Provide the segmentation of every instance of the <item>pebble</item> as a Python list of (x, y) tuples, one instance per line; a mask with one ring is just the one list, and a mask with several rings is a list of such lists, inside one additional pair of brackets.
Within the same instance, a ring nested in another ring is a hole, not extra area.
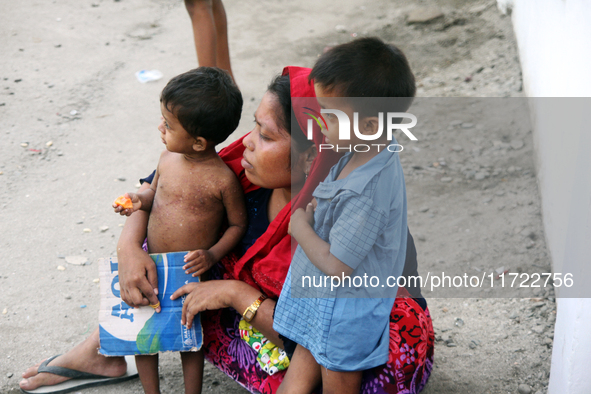
[(66, 256), (65, 260), (68, 264), (77, 265), (86, 265), (88, 261), (88, 260), (86, 257), (82, 256)]
[(93, 278), (93, 283), (100, 283), (100, 279), (98, 278), (94, 279)]
[(336, 27), (335, 25), (335, 30), (340, 33), (345, 33), (347, 32), (347, 28), (343, 25), (337, 25)]
[(541, 325), (543, 326), (536, 326), (532, 328), (532, 331), (538, 334), (542, 334), (545, 330), (545, 326)]
[(82, 220), (80, 220), (75, 223), (77, 224), (82, 224), (85, 222)]
[(447, 313), (448, 312), (448, 308), (444, 307), (443, 309), (442, 307), (442, 312)]
[(419, 209), (419, 212), (425, 213), (426, 212), (429, 210), (429, 207), (423, 207)]
[(47, 147), (51, 147), (53, 145), (53, 141), (48, 141), (46, 144)]
[(523, 148), (524, 144), (525, 143), (521, 140), (512, 140), (510, 144), (512, 149), (517, 150)]
[(28, 147), (29, 144), (26, 142), (24, 142), (19, 145), (22, 147)]
[(459, 327), (463, 327), (464, 323), (464, 321), (460, 318), (456, 318), (454, 323), (455, 325), (455, 326)]
[(450, 121), (450, 126), (454, 127), (457, 126), (461, 125), (464, 122), (460, 120), (455, 120), (451, 122)]
[(2, 314), (7, 314), (8, 310), (7, 308), (4, 308), (2, 312)]
[(70, 110), (70, 115), (74, 116), (78, 114), (78, 111), (74, 110), (72, 110), (71, 112)]
[(458, 145), (456, 145), (452, 147), (452, 150), (456, 152), (461, 152), (463, 149), (463, 147)]
[(461, 124), (461, 127), (465, 129), (468, 129), (474, 127), (474, 124), (473, 123), (465, 122)]
[(489, 177), (489, 173), (487, 172), (478, 172), (474, 175), (474, 179), (477, 180), (483, 180), (488, 177)]
[(530, 386), (526, 384), (520, 384), (518, 387), (518, 393), (521, 394), (531, 394), (532, 390)]
[(427, 240), (426, 239), (425, 235), (421, 234), (417, 234), (416, 236), (418, 240), (423, 241), (423, 242)]
[(447, 183), (452, 182), (453, 178), (449, 177), (442, 177), (441, 180), (441, 182)]
[(13, 375), (13, 373), (7, 373), (6, 377), (7, 375), (7, 378), (11, 378)]
[(68, 295), (64, 297), (66, 298), (64, 299), (70, 300), (72, 297), (69, 295)]
[(57, 269), (60, 271), (63, 271), (67, 269), (63, 266), (61, 265), (59, 265), (58, 267), (57, 265)]
[(92, 230), (89, 228), (84, 228), (83, 231), (85, 233), (90, 233)]
[(83, 304), (84, 305), (80, 305), (80, 309), (81, 307), (82, 309), (87, 307), (87, 306)]
[(126, 180), (126, 178), (124, 177), (118, 177), (117, 180), (123, 182), (127, 181)]
[(106, 232), (109, 228), (109, 227), (105, 225), (106, 226), (101, 226), (100, 228), (100, 232), (102, 233)]
[(440, 18), (444, 16), (440, 9), (433, 7), (420, 7), (409, 12), (407, 19), (407, 24), (420, 23), (427, 23), (435, 20)]

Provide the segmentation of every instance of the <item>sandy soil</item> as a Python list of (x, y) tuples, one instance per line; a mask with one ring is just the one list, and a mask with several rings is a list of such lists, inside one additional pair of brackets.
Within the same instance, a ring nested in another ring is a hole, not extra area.
[[(109, 206), (116, 195), (135, 189), (138, 177), (151, 173), (162, 148), (156, 127), (159, 119), (158, 94), (168, 79), (197, 65), (189, 20), (180, 0), (58, 0), (42, 2), (5, 2), (0, 18), (3, 60), (0, 64), (0, 224), (2, 258), (0, 262), (0, 393), (17, 392), (21, 371), (39, 360), (70, 349), (96, 327), (98, 305), (97, 258), (114, 255), (123, 220)], [(236, 137), (250, 131), (252, 115), (270, 79), (286, 65), (311, 66), (325, 46), (348, 41), (354, 36), (377, 35), (400, 46), (406, 52), (417, 77), (420, 97), (439, 97), (416, 101), (420, 122), (415, 131), (420, 141), (406, 144), (402, 157), (407, 184), (409, 225), (416, 238), (421, 273), (442, 271), (478, 275), (502, 268), (515, 273), (549, 272), (532, 151), (532, 137), (523, 99), (501, 100), (451, 97), (522, 97), (519, 61), (509, 18), (499, 14), (493, 0), (401, 1), (262, 1), (254, 2), (226, 2), (234, 73), (245, 97), (244, 115)], [(435, 366), (425, 393), (518, 393), (545, 393), (548, 380), (555, 309), (552, 289), (547, 291), (507, 293), (496, 288), (487, 292), (457, 293), (454, 299), (428, 299), (437, 336)], [(176, 354), (164, 354), (161, 364), (162, 388), (167, 394), (182, 390), (180, 363)], [(244, 390), (208, 364), (204, 386), (206, 393), (238, 393)], [(407, 24), (408, 12), (430, 5), (437, 5), (445, 15), (427, 24)], [(83, 391), (87, 393), (141, 393), (138, 380), (116, 386)], [(159, 81), (141, 85), (133, 75), (139, 69), (159, 69), (165, 76)], [(83, 256), (90, 263), (82, 266), (67, 264), (65, 256)]]

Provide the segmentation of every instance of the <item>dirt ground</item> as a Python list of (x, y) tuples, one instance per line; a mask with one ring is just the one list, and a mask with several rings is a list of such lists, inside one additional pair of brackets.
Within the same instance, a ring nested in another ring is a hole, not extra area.
[[(43, 358), (66, 351), (96, 328), (98, 307), (97, 258), (115, 255), (115, 247), (124, 219), (112, 213), (110, 205), (115, 196), (135, 189), (138, 178), (152, 172), (162, 148), (156, 127), (159, 121), (159, 93), (168, 79), (197, 65), (190, 23), (181, 0), (58, 0), (25, 2), (3, 2), (0, 24), (2, 59), (0, 63), (0, 242), (2, 254), (0, 269), (0, 393), (17, 392), (21, 371)], [(377, 35), (405, 50), (418, 80), (417, 117), (416, 142), (406, 144), (401, 154), (407, 185), (409, 226), (416, 239), (421, 273), (446, 271), (455, 274), (551, 272), (545, 245), (529, 127), (516, 45), (509, 18), (499, 13), (493, 0), (469, 0), (283, 1), (264, 0), (255, 2), (226, 1), (233, 71), (245, 98), (244, 116), (235, 137), (251, 130), (252, 115), (270, 79), (286, 65), (311, 66), (326, 46), (346, 42), (356, 36)], [(427, 298), (436, 331), (435, 367), (424, 393), (545, 393), (548, 382), (556, 306), (552, 290), (504, 292), (497, 287), (487, 292), (457, 293), (454, 298)], [(182, 391), (180, 362), (176, 354), (164, 354), (161, 364), (162, 392), (174, 393)], [(240, 393), (246, 391), (207, 364), (204, 385), (205, 393)], [(444, 15), (427, 23), (411, 24), (407, 15), (425, 6), (436, 6)], [(89, 389), (83, 393), (141, 393), (139, 380), (115, 386)], [(159, 69), (165, 76), (158, 81), (141, 85), (133, 74), (140, 69)], [(65, 256), (83, 256), (89, 263), (81, 266), (67, 263)], [(491, 97), (516, 97), (501, 100)]]

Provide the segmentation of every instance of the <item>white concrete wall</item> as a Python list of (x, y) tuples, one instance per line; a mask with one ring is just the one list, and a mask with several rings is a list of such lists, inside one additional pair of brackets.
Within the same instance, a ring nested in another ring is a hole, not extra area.
[[(498, 0), (499, 9), (511, 12), (521, 60), (525, 90), (529, 97), (580, 97), (576, 99), (532, 99), (532, 112), (537, 169), (546, 237), (555, 272), (572, 272), (575, 280), (591, 281), (591, 98), (584, 98), (591, 96), (591, 0)], [(559, 298), (549, 388), (548, 394), (591, 394), (591, 298)]]

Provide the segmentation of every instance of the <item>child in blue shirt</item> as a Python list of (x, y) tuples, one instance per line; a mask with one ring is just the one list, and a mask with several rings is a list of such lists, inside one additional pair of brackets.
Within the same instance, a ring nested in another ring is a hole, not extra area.
[[(359, 393), (363, 371), (388, 362), (389, 336), (389, 316), (395, 300), (396, 287), (388, 287), (390, 298), (366, 298), (374, 296), (384, 297), (383, 286), (389, 276), (401, 276), (405, 261), (407, 238), (406, 195), (403, 174), (398, 154), (400, 147), (393, 138), (389, 142), (385, 129), (386, 119), (379, 120), (378, 113), (407, 111), (415, 92), (414, 78), (404, 54), (398, 49), (375, 38), (363, 38), (333, 48), (319, 58), (310, 75), (320, 108), (342, 111), (322, 114), (327, 124), (322, 128), (326, 143), (320, 147), (349, 152), (331, 169), (329, 175), (313, 192), (314, 200), (304, 209), (297, 209), (291, 217), (290, 232), (298, 244), (274, 314), (274, 329), (283, 337), (286, 351), (292, 354), (290, 365), (278, 393), (308, 393), (321, 382), (323, 393)], [(304, 278), (326, 276), (342, 278), (342, 284), (333, 291), (330, 279), (317, 289), (306, 288)], [(396, 108), (387, 100), (386, 108), (380, 108), (380, 101), (358, 101), (354, 97), (401, 97)], [(344, 133), (339, 133), (339, 117), (345, 113), (350, 120), (350, 139), (344, 139)], [(381, 293), (372, 292), (368, 278), (379, 277)], [(382, 133), (370, 142), (368, 137)]]

